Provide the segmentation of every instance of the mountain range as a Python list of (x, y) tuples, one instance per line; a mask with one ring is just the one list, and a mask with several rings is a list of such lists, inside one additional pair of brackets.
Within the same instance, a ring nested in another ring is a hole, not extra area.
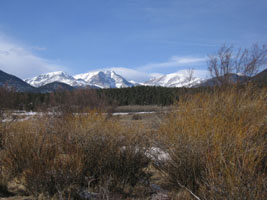
[(222, 81), (226, 81), (230, 83), (238, 83), (236, 82), (242, 83), (246, 82), (250, 78), (241, 74), (238, 74), (230, 73), (224, 76), (225, 77), (220, 78), (220, 80), (217, 78), (216, 77), (205, 80), (200, 82), (199, 84), (195, 85), (195, 87), (211, 87), (215, 85), (221, 85), (222, 83)]
[(2, 87), (6, 87), (14, 89), (18, 92), (33, 92), (37, 89), (36, 88), (30, 85), (19, 78), (13, 75), (8, 74), (1, 70), (0, 71), (0, 86)]
[(90, 72), (73, 76), (71, 76), (63, 72), (59, 71), (60, 72), (54, 72), (40, 75), (29, 79), (25, 79), (25, 82), (35, 87), (45, 86), (46, 84), (55, 82), (55, 81), (64, 83), (69, 85), (73, 87), (83, 87), (87, 86), (95, 88), (118, 88), (131, 87), (140, 85), (151, 86), (174, 87), (191, 87), (201, 83), (203, 80), (199, 78), (193, 78), (189, 80), (186, 76), (182, 74), (176, 73), (169, 74), (154, 78), (143, 83), (134, 82), (132, 81), (128, 81), (124, 78), (113, 71), (102, 71)]
[(267, 69), (264, 70), (253, 77), (252, 76), (252, 81), (260, 85), (266, 85), (267, 83)]
[(87, 83), (83, 80), (78, 79), (77, 81), (74, 77), (73, 77), (61, 71), (57, 71), (59, 72), (52, 72), (44, 74), (31, 78), (25, 79), (24, 81), (31, 85), (35, 87), (40, 87), (50, 83), (57, 82), (59, 82), (67, 84), (73, 87), (85, 86), (86, 84)]
[(36, 87), (44, 86), (44, 85), (55, 82), (59, 82), (64, 83), (76, 88), (79, 87), (105, 88), (115, 88), (130, 87), (134, 86), (133, 84), (129, 82), (121, 76), (117, 74), (113, 71), (102, 71), (92, 72), (71, 76), (65, 73), (65, 72), (60, 71), (58, 72), (53, 72), (45, 74), (40, 75), (29, 79), (25, 79), (24, 81), (33, 86)]
[[(190, 78), (182, 74), (177, 73), (173, 73), (154, 78), (143, 83), (139, 83), (127, 80), (113, 71), (102, 71), (90, 72), (73, 76), (69, 75), (62, 71), (43, 74), (35, 77), (23, 80), (13, 75), (8, 74), (0, 70), (0, 86), (6, 86), (14, 89), (19, 92), (39, 92), (43, 93), (52, 92), (56, 90), (72, 90), (75, 88), (82, 88), (86, 87), (93, 88), (117, 88), (132, 87), (141, 85), (148, 86), (176, 87), (201, 87), (212, 86), (217, 84), (217, 80), (213, 78), (204, 80), (199, 78), (194, 77)], [(262, 72), (251, 78), (252, 81), (257, 82), (262, 81), (266, 83), (267, 69), (262, 71)], [(231, 78), (235, 83), (235, 80), (248, 80), (243, 76), (236, 74), (231, 74)]]
[(144, 85), (150, 86), (154, 86), (171, 87), (190, 87), (195, 86), (199, 84), (205, 80), (195, 77), (189, 78), (182, 74), (175, 73), (171, 73), (171, 74), (164, 75), (150, 80), (144, 83)]

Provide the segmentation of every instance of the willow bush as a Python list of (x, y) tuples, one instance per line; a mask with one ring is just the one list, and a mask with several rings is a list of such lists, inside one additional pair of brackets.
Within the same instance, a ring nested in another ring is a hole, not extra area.
[(186, 97), (180, 100), (178, 104), (177, 111), (171, 113), (159, 129), (160, 139), (165, 147), (162, 150), (166, 152), (169, 157), (167, 161), (159, 162), (156, 167), (161, 171), (169, 185), (173, 190), (178, 191), (185, 190), (192, 194), (192, 198), (209, 199), (264, 199), (267, 195), (266, 157), (267, 153), (267, 142), (266, 138), (267, 132), (267, 88), (257, 89), (249, 86), (244, 88), (236, 88), (215, 90), (209, 93), (202, 93)]
[(100, 194), (101, 192), (128, 195), (129, 188), (134, 188), (140, 184), (147, 188), (149, 184), (150, 173), (146, 170), (151, 160), (145, 155), (146, 149), (149, 148), (149, 143), (141, 133), (138, 127), (124, 127), (117, 121), (107, 119), (105, 115), (95, 111), (92, 111), (86, 114), (64, 114), (64, 116), (53, 116), (49, 115), (34, 119), (20, 122), (16, 122), (9, 128), (4, 148), (1, 152), (1, 167), (5, 172), (5, 178), (11, 181), (15, 179), (25, 186), (27, 193), (37, 197), (41, 194), (48, 199), (56, 196), (65, 199), (71, 196), (76, 196), (82, 191), (95, 192)]

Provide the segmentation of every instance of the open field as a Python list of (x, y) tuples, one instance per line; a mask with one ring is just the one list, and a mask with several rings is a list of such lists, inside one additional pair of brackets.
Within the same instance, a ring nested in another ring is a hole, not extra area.
[(172, 110), (176, 107), (172, 106), (165, 106), (149, 105), (129, 105), (127, 106), (120, 106), (116, 107), (114, 111), (117, 112), (167, 112)]
[[(266, 186), (267, 146), (266, 140), (267, 122), (266, 88), (259, 89), (251, 88), (234, 88), (210, 93), (201, 93), (183, 97), (177, 105), (169, 107), (145, 106), (135, 106), (119, 107), (115, 109), (115, 113), (107, 113), (96, 110), (86, 110), (80, 113), (59, 112), (55, 113), (17, 113), (13, 120), (0, 122), (1, 139), (0, 162), (1, 167), (0, 180), (0, 193), (3, 199), (119, 199), (230, 199), (263, 199), (267, 194)], [(10, 113), (5, 112), (1, 116), (7, 117)]]

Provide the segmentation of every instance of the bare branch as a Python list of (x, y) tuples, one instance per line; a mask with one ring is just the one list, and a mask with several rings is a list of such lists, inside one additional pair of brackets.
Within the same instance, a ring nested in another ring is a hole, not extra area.
[(249, 49), (245, 49), (239, 48), (235, 54), (232, 46), (228, 46), (224, 45), (219, 49), (215, 55), (210, 55), (208, 62), (208, 69), (211, 77), (215, 79), (219, 85), (226, 85), (234, 83), (231, 78), (231, 74), (236, 73), (240, 73), (248, 79), (258, 73), (261, 68), (266, 68), (267, 60), (267, 50), (266, 45), (259, 46), (255, 44)]
[(186, 71), (186, 81), (190, 83), (192, 80), (193, 82), (194, 76), (194, 69), (192, 68), (188, 68)]

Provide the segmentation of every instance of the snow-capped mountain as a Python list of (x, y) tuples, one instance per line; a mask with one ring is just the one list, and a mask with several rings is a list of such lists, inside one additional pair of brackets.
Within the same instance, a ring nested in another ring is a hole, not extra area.
[(40, 75), (33, 78), (25, 79), (25, 82), (35, 87), (40, 87), (50, 83), (57, 82), (59, 82), (67, 84), (73, 87), (85, 87), (87, 86), (99, 88), (117, 88), (130, 87), (134, 86), (134, 85), (113, 71), (103, 71), (91, 72), (74, 76), (74, 77), (67, 74), (61, 71), (57, 71), (59, 72), (53, 72)]
[(153, 86), (172, 87), (193, 87), (193, 86), (198, 84), (201, 83), (202, 79), (194, 77), (190, 78), (189, 79), (186, 75), (177, 73), (173, 73), (169, 74), (154, 78), (144, 83), (145, 85), (149, 86)]
[(76, 75), (74, 77), (77, 81), (77, 79), (81, 79), (87, 82), (87, 84), (93, 85), (100, 88), (117, 88), (130, 87), (134, 86), (133, 84), (129, 82), (121, 76), (117, 74), (113, 71), (98, 71), (96, 72), (92, 72)]
[[(194, 77), (190, 78), (186, 75), (182, 73), (174, 73), (155, 77), (152, 79), (144, 83), (140, 83), (133, 81), (128, 81), (121, 76), (117, 74), (113, 71), (99, 71), (82, 74), (77, 75), (73, 77), (63, 72), (53, 72), (45, 74), (40, 75), (36, 77), (24, 81), (12, 75), (6, 73), (0, 70), (0, 87), (4, 86), (5, 87), (15, 89), (15, 91), (24, 92), (40, 92), (44, 93), (53, 91), (58, 90), (71, 90), (77, 87), (85, 87), (89, 86), (91, 88), (118, 88), (138, 86), (151, 86), (174, 87), (207, 87), (211, 86), (220, 85), (220, 81), (216, 78), (206, 79), (206, 80)], [(266, 69), (255, 76), (250, 78), (243, 75), (237, 74), (228, 74), (226, 78), (229, 81), (233, 83), (239, 82), (242, 83), (250, 80), (257, 83), (262, 84), (266, 84)]]
[(135, 80), (130, 80), (132, 81), (128, 81), (132, 84), (134, 85), (132, 86), (140, 86), (145, 85), (143, 83), (134, 81)]
[(74, 87), (71, 86), (67, 84), (60, 82), (53, 82), (48, 84), (47, 84), (38, 88), (38, 91), (41, 93), (49, 93), (57, 91), (70, 91), (74, 90)]
[(107, 71), (99, 71), (91, 72), (80, 74), (73, 76), (71, 76), (61, 71), (44, 74), (37, 76), (33, 78), (26, 79), (25, 82), (35, 87), (40, 87), (50, 83), (57, 82), (65, 83), (73, 87), (85, 87), (87, 86), (99, 88), (118, 88), (131, 87), (141, 85), (153, 86), (174, 87), (192, 87), (201, 83), (202, 79), (193, 77), (191, 80), (183, 74), (175, 73), (159, 76), (152, 79), (144, 83), (139, 83), (132, 81), (128, 81), (124, 78), (113, 71)]
[(26, 79), (24, 81), (33, 86), (36, 87), (44, 86), (44, 85), (55, 82), (59, 82), (67, 84), (74, 87), (79, 87), (88, 85), (85, 81), (80, 79), (76, 79), (62, 71), (57, 71), (59, 72), (54, 72), (43, 74), (40, 75), (32, 78)]

